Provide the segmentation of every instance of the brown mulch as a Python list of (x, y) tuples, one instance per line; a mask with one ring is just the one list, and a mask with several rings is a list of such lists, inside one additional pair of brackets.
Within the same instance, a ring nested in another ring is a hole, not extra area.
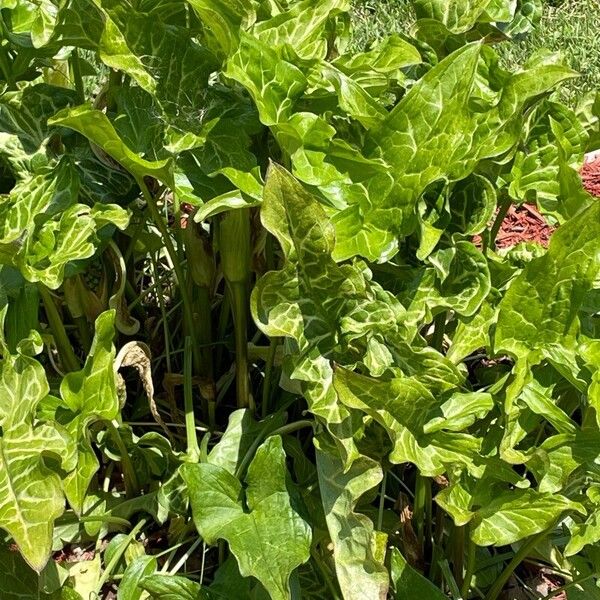
[[(548, 224), (545, 219), (532, 204), (524, 204), (519, 206), (511, 206), (503, 222), (496, 238), (496, 247), (500, 249), (509, 248), (523, 242), (531, 242), (540, 244), (544, 247), (548, 247), (550, 237), (557, 228)], [(591, 194), (600, 198), (600, 151), (589, 155), (581, 170), (581, 176), (584, 188)], [(480, 246), (481, 242), (480, 236), (476, 236), (473, 241), (476, 245)]]
[(528, 204), (524, 204), (520, 206), (511, 206), (503, 222), (496, 238), (496, 244), (497, 248), (506, 248), (511, 247), (521, 242), (535, 242), (547, 248), (551, 236), (555, 229), (546, 222), (544, 218), (537, 210), (534, 205)]
[[(514, 205), (510, 207), (502, 223), (499, 231), (496, 237), (496, 247), (500, 249), (509, 248), (523, 242), (532, 242), (547, 247), (551, 236), (555, 229), (547, 223), (543, 217), (532, 204), (524, 204), (519, 206)], [(472, 240), (479, 249), (482, 245), (481, 236), (477, 235)]]
[(584, 187), (591, 194), (600, 198), (600, 155), (584, 164), (581, 170), (581, 175)]

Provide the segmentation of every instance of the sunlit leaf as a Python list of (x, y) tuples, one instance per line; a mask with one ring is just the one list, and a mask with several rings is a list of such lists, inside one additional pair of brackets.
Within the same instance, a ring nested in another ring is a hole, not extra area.
[(119, 410), (114, 367), (115, 349), (113, 344), (115, 311), (108, 311), (99, 316), (96, 322), (96, 333), (92, 347), (82, 370), (67, 374), (61, 382), (60, 391), (64, 404), (57, 408), (56, 417), (65, 427), (77, 444), (77, 465), (74, 471), (67, 476), (63, 483), (66, 495), (72, 507), (79, 513), (82, 509), (86, 492), (94, 474), (100, 466), (91, 445), (88, 427), (96, 421), (111, 421), (117, 417)]
[[(33, 358), (27, 354), (19, 353), (15, 356), (5, 355), (2, 360), (0, 379), (0, 423), (2, 430), (0, 441), (0, 527), (8, 531), (17, 544), (23, 556), (32, 568), (39, 572), (43, 569), (50, 556), (54, 521), (64, 512), (64, 500), (60, 476), (45, 464), (44, 457), (50, 456), (67, 468), (72, 465), (69, 447), (72, 442), (65, 430), (49, 423), (36, 423), (34, 418), (35, 410), (39, 402), (47, 396), (49, 389), (43, 367)], [(39, 336), (31, 341), (35, 346), (41, 342)]]
[(376, 462), (363, 456), (356, 460), (348, 472), (344, 472), (342, 461), (336, 455), (336, 449), (320, 442), (321, 448), (317, 450), (317, 469), (319, 477), (319, 483), (325, 516), (333, 545), (333, 553), (337, 577), (344, 597), (352, 597), (358, 588), (362, 598), (385, 599), (389, 585), (387, 572), (380, 558), (376, 556), (376, 533), (370, 519), (356, 511), (356, 505), (362, 495), (379, 484), (382, 477), (381, 469)]

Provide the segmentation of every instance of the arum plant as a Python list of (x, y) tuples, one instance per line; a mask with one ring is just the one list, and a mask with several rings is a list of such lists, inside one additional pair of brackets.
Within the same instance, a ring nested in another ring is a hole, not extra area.
[[(356, 49), (350, 0), (163, 0), (132, 2), (128, 0), (11, 0), (0, 11), (0, 524), (0, 596), (8, 598), (203, 598), (344, 599), (499, 598), (513, 579), (529, 586), (539, 571), (554, 573), (558, 591), (577, 589), (596, 599), (600, 533), (599, 398), (600, 204), (583, 190), (577, 169), (600, 137), (600, 101), (586, 97), (574, 108), (558, 102), (556, 89), (576, 75), (560, 57), (543, 51), (509, 71), (496, 48), (532, 31), (541, 13), (540, 0), (413, 0), (414, 28)], [(506, 215), (525, 204), (543, 216), (554, 232), (547, 247), (527, 239), (509, 249), (499, 242)]]

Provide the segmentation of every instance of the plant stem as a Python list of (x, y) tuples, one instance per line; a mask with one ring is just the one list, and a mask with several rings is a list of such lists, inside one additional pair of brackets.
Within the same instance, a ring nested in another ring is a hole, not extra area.
[(113, 108), (115, 103), (115, 98), (117, 93), (123, 82), (122, 72), (114, 69), (110, 69), (109, 73), (108, 84), (108, 88), (106, 94), (106, 100), (107, 108)]
[(214, 381), (214, 369), (212, 341), (213, 340), (212, 331), (211, 290), (208, 286), (197, 285), (192, 288), (192, 297), (194, 304), (194, 312), (198, 325), (197, 329), (199, 342), (198, 351), (200, 356), (201, 368), (199, 375), (205, 379), (201, 389), (203, 411), (206, 407), (206, 413), (209, 427), (212, 431), (216, 425), (216, 387)]
[(267, 438), (274, 435), (286, 435), (307, 427), (314, 427), (314, 421), (306, 419), (287, 424), (282, 426), (268, 434)]
[(318, 551), (315, 549), (311, 551), (311, 555), (328, 588), (330, 592), (332, 600), (341, 600), (340, 596), (338, 593), (327, 568), (319, 555)]
[[(156, 296), (160, 309), (163, 328), (165, 352), (166, 363), (167, 369), (167, 373), (172, 373), (171, 354), (171, 349), (170, 334), (167, 317), (166, 310), (162, 293), (162, 290), (157, 289)], [(157, 259), (151, 254), (151, 259), (153, 275), (155, 282), (158, 277)]]
[(553, 590), (547, 595), (542, 599), (545, 600), (555, 597), (565, 591), (572, 587), (580, 584), (594, 577), (597, 577), (600, 573), (594, 571), (593, 573), (583, 576), (578, 579), (575, 579), (568, 583), (560, 587)]
[(186, 336), (184, 346), (184, 399), (187, 451), (188, 456), (194, 462), (198, 462), (200, 455), (200, 449), (198, 443), (196, 432), (192, 390), (192, 355), (191, 340), (190, 336)]
[(79, 56), (77, 48), (74, 48), (71, 54), (70, 58), (70, 62), (72, 73), (72, 77), (74, 81), (76, 93), (77, 93), (77, 99), (80, 104), (83, 104), (85, 101), (85, 95), (83, 81), (81, 72), (81, 68)]
[(461, 589), (462, 597), (467, 599), (470, 588), (472, 579), (475, 572), (476, 556), (477, 545), (471, 540), (470, 531), (470, 526), (464, 526), (465, 532), (465, 540), (467, 547), (467, 557), (466, 568)]
[(107, 426), (110, 433), (121, 454), (121, 461), (126, 494), (126, 498), (129, 499), (133, 498), (139, 495), (139, 486), (136, 474), (131, 458), (118, 429), (113, 422), (107, 422)]
[(96, 596), (99, 598), (101, 597), (102, 588), (110, 576), (112, 572), (125, 552), (127, 548), (144, 526), (146, 523), (146, 519), (141, 519), (136, 525), (115, 551), (110, 561), (103, 572), (98, 582), (96, 590), (97, 592)]
[(507, 582), (514, 571), (518, 566), (527, 556), (532, 549), (542, 540), (548, 535), (551, 529), (547, 529), (534, 536), (528, 541), (521, 546), (507, 566), (488, 591), (485, 597), (485, 600), (496, 600)]
[(438, 562), (444, 579), (449, 589), (451, 596), (454, 600), (463, 600), (457, 583), (453, 576), (452, 572), (448, 563), (448, 560), (445, 559)]
[(452, 541), (453, 541), (453, 558), (452, 560), (453, 564), (454, 578), (458, 586), (462, 587), (464, 580), (464, 564), (465, 538), (465, 527), (460, 527), (453, 525), (454, 533)]
[(78, 316), (73, 319), (78, 329), (83, 350), (88, 354), (91, 348), (92, 342), (92, 338), (90, 335), (88, 323), (86, 318), (82, 316)]
[(447, 314), (445, 310), (434, 318), (434, 331), (432, 337), (431, 343), (432, 347), (441, 352), (443, 351), (443, 344), (445, 332)]
[(61, 522), (65, 523), (76, 523), (99, 522), (110, 524), (120, 525), (131, 528), (131, 522), (123, 518), (113, 516), (107, 513), (107, 514), (81, 516), (66, 514), (61, 518)]
[(494, 222), (490, 231), (488, 244), (486, 245), (484, 240), (484, 252), (489, 248), (495, 249), (495, 241), (502, 224), (512, 204), (512, 201), (508, 194), (504, 194), (501, 202)]
[(275, 357), (278, 344), (278, 338), (271, 338), (265, 368), (265, 375), (263, 383), (262, 399), (261, 414), (263, 419), (267, 416), (268, 412), (271, 395), (272, 379)]
[(183, 555), (175, 565), (169, 572), (170, 575), (175, 575), (183, 566), (199, 545), (203, 542), (202, 538), (198, 538), (192, 545)]
[(238, 408), (248, 408), (253, 412), (255, 409), (254, 402), (250, 392), (248, 368), (247, 327), (247, 291), (245, 282), (233, 282), (229, 284), (232, 301), (231, 307), (234, 324), (235, 346), (236, 391)]
[[(0, 48), (0, 69), (8, 85), (8, 90), (16, 89), (16, 85), (13, 73), (12, 64), (8, 52), (7, 47), (2, 45)], [(1, 15), (0, 16), (0, 28), (3, 35), (3, 39), (7, 39), (8, 28), (7, 28)]]
[(380, 497), (378, 511), (377, 530), (382, 532), (383, 524), (383, 517), (385, 501), (386, 486), (387, 480), (387, 471), (385, 471), (383, 475), (382, 483), (381, 484)]
[(200, 372), (200, 358), (198, 352), (198, 341), (196, 336), (195, 325), (193, 314), (191, 301), (186, 284), (186, 279), (180, 263), (178, 255), (173, 245), (168, 229), (164, 220), (161, 215), (155, 200), (141, 177), (137, 181), (148, 206), (151, 217), (158, 229), (162, 237), (167, 252), (172, 262), (175, 273), (179, 286), (184, 312), (184, 318), (187, 323), (187, 329), (192, 339), (193, 345), (193, 351), (194, 367), (196, 371)]
[[(224, 340), (226, 332), (228, 326), (231, 313), (231, 303), (230, 292), (228, 286), (225, 286), (220, 308), (219, 316), (217, 325), (216, 340)], [(216, 357), (214, 362), (216, 369), (220, 369), (222, 364), (224, 347), (225, 346), (221, 345), (216, 348)]]
[(110, 524), (121, 525), (127, 527), (131, 527), (131, 523), (127, 520), (122, 518), (108, 515), (91, 515), (89, 516), (83, 516), (78, 518), (77, 521), (81, 523), (92, 522), (100, 522)]
[(250, 212), (248, 208), (227, 211), (219, 221), (219, 250), (223, 274), (230, 294), (232, 314), (234, 323), (236, 358), (236, 379), (237, 401), (238, 408), (249, 408), (254, 411), (254, 401), (250, 394), (248, 372), (247, 328), (248, 298), (248, 288), (251, 272), (251, 235)]
[(421, 551), (424, 555), (425, 547), (425, 536), (426, 527), (431, 516), (431, 483), (429, 479), (417, 473), (415, 489), (414, 510), (414, 521), (416, 526), (419, 545)]
[(43, 302), (46, 314), (63, 367), (68, 372), (76, 371), (80, 369), (81, 365), (74, 352), (63, 323), (50, 292), (46, 286), (39, 284), (38, 289)]
[(213, 376), (213, 352), (211, 347), (212, 342), (211, 294), (209, 288), (205, 286), (196, 286), (196, 292), (197, 296), (194, 303), (197, 309), (194, 314), (197, 315), (199, 345), (203, 349), (200, 350), (202, 366), (200, 374), (212, 380)]

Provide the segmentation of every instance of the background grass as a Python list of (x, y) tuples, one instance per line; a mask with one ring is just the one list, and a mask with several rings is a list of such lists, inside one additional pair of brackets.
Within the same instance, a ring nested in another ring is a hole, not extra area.
[[(584, 94), (591, 91), (600, 91), (600, 0), (555, 0), (546, 2), (542, 21), (534, 32), (525, 39), (518, 42), (501, 44), (500, 48), (504, 62), (512, 68), (522, 65), (535, 51), (544, 48), (561, 52), (571, 67), (581, 73), (582, 77), (566, 84), (562, 92), (563, 100), (573, 104)], [(411, 0), (357, 0), (354, 15), (355, 32), (354, 43), (363, 49), (392, 31), (408, 32), (415, 19)]]

